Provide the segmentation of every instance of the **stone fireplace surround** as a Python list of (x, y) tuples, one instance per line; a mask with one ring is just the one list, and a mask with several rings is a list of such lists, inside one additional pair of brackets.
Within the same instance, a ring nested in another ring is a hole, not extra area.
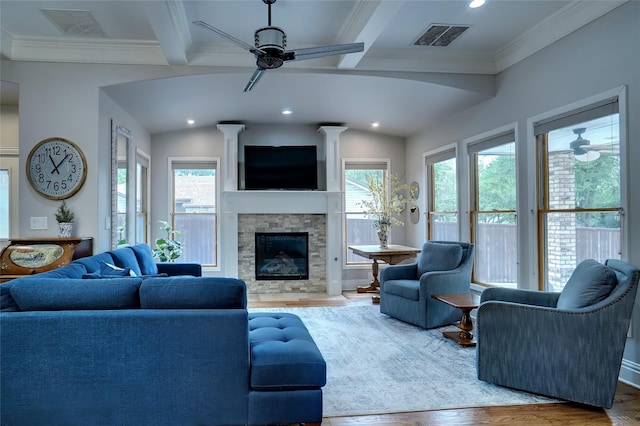
[[(238, 277), (246, 282), (248, 292), (253, 294), (276, 293), (289, 293), (326, 292), (326, 214), (292, 214), (288, 215), (276, 214), (241, 214), (238, 218)], [(309, 232), (309, 278), (305, 280), (256, 280), (255, 271), (255, 236), (256, 232)]]
[[(342, 291), (342, 215), (341, 166), (339, 154), (339, 134), (348, 128), (337, 126), (324, 126), (319, 129), (325, 136), (324, 146), (326, 173), (326, 191), (254, 191), (238, 190), (238, 136), (245, 126), (238, 124), (222, 124), (217, 127), (224, 135), (225, 144), (224, 161), (225, 167), (222, 174), (223, 190), (220, 205), (221, 222), (220, 231), (226, 247), (238, 247), (238, 250), (225, 250), (221, 252), (221, 269), (226, 276), (235, 276), (246, 281), (249, 293), (325, 292), (330, 295), (339, 295)], [(310, 280), (291, 280), (255, 281), (254, 232), (283, 232), (309, 232)], [(251, 254), (245, 247), (250, 244)]]

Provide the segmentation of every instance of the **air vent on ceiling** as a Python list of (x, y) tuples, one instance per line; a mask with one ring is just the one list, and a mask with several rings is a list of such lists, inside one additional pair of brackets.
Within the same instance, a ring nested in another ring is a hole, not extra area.
[(470, 27), (467, 26), (439, 24), (432, 24), (416, 41), (413, 45), (426, 46), (447, 46), (451, 43), (465, 31)]
[(87, 36), (102, 37), (106, 37), (106, 35), (100, 27), (89, 11), (79, 10), (65, 10), (41, 9), (41, 10), (49, 20), (55, 24), (64, 34), (76, 36), (82, 35)]

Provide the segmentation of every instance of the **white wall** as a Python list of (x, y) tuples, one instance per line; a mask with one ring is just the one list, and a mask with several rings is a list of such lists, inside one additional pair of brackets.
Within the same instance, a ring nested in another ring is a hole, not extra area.
[[(622, 256), (634, 265), (640, 265), (640, 201), (640, 188), (632, 183), (640, 181), (640, 170), (634, 160), (640, 157), (640, 55), (637, 50), (640, 37), (640, 2), (629, 2), (624, 5), (503, 72), (498, 76), (496, 97), (408, 139), (406, 159), (408, 179), (423, 182), (423, 154), (439, 146), (465, 139), (514, 122), (518, 125), (518, 165), (519, 271), (518, 278), (522, 287), (537, 288), (536, 250), (534, 229), (535, 219), (529, 212), (535, 208), (535, 160), (532, 155), (533, 136), (527, 133), (527, 119), (624, 86), (628, 89), (628, 156), (624, 160), (628, 168), (628, 189), (624, 231), (628, 237), (628, 251)], [(627, 342), (623, 378), (640, 385), (640, 308), (636, 304), (633, 325), (634, 337)], [(415, 246), (423, 241), (426, 235), (425, 222), (422, 218), (418, 226), (407, 228), (407, 241)], [(424, 212), (424, 198), (421, 194), (420, 207)]]
[[(10, 222), (9, 237), (11, 238), (19, 235), (19, 225), (20, 221), (19, 208), (19, 188), (18, 184), (19, 176), (21, 170), (19, 166), (19, 110), (17, 106), (9, 105), (0, 105), (0, 168), (9, 170), (10, 189), (10, 205), (9, 218)], [(0, 249), (8, 244), (8, 240), (0, 240)]]

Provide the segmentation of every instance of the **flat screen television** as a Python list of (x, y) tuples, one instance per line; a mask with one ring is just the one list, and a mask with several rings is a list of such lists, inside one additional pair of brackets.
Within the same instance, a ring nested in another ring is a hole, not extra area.
[(245, 189), (250, 190), (318, 190), (317, 146), (279, 146), (245, 145), (244, 150), (244, 161)]

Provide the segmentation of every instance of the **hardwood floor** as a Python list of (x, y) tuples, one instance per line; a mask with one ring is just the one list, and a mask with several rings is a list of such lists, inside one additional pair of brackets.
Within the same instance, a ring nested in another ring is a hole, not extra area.
[[(640, 425), (640, 389), (619, 382), (613, 407), (607, 410), (571, 403), (548, 404), (457, 409), (378, 415), (324, 418), (322, 425), (327, 426), (381, 425), (387, 426), (460, 425), (537, 425), (574, 425), (578, 426), (595, 425), (614, 425), (619, 426)], [(371, 294), (359, 294), (355, 292), (345, 292), (342, 296), (330, 297), (319, 295), (298, 294), (294, 295), (249, 295), (249, 306), (253, 308), (270, 307), (343, 306), (347, 305), (371, 303)]]

